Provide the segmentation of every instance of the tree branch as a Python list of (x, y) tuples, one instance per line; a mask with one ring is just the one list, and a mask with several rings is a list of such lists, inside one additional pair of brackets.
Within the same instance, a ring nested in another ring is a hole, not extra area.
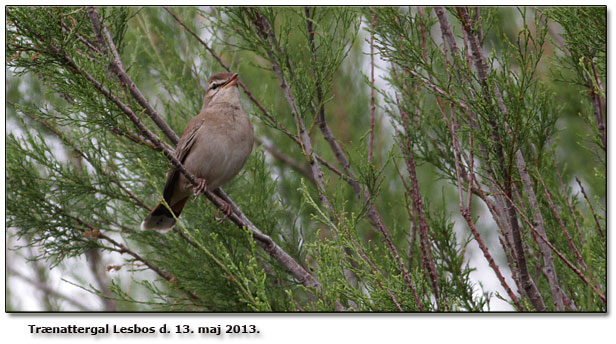
[[(496, 123), (491, 118), (490, 122), (496, 152), (500, 161), (501, 167), (505, 181), (506, 211), (512, 231), (513, 245), (517, 266), (520, 272), (520, 276), (523, 288), (526, 294), (537, 311), (547, 311), (542, 297), (535, 283), (532, 279), (529, 272), (525, 255), (524, 245), (513, 202), (511, 199), (512, 192), (511, 185), (511, 175), (506, 170), (506, 163), (501, 139), (499, 134), (499, 130)], [(480, 40), (474, 33), (474, 24), (469, 17), (468, 9), (459, 6), (457, 10), (462, 26), (468, 37), (476, 70), (483, 89), (485, 101), (490, 105), (491, 93), (488, 80), (489, 69), (485, 62)]]
[[(111, 55), (111, 61), (110, 65), (111, 69), (118, 78), (125, 88), (127, 88), (135, 100), (144, 108), (146, 113), (166, 135), (175, 146), (179, 141), (179, 137), (146, 100), (144, 96), (124, 70), (121, 59), (109, 32), (106, 26), (100, 24), (98, 10), (91, 6), (87, 8), (87, 13), (95, 33), (99, 40), (99, 45), (102, 50), (108, 51)], [(104, 49), (106, 47), (109, 49)]]

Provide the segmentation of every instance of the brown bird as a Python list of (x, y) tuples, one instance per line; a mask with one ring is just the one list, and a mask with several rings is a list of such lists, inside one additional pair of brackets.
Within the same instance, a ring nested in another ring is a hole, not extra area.
[[(253, 126), (242, 109), (237, 81), (238, 74), (226, 73), (217, 73), (210, 77), (201, 112), (189, 122), (176, 148), (175, 155), (188, 171), (196, 176), (199, 181), (199, 187), (194, 187), (177, 168), (173, 168), (168, 172), (163, 194), (163, 198), (177, 218), (180, 214), (191, 194), (197, 195), (208, 190), (214, 190), (228, 182), (239, 172), (247, 160), (252, 150), (254, 138), (253, 133)], [(158, 230), (165, 231), (171, 229), (176, 222), (172, 214), (161, 201), (140, 225), (142, 230)]]

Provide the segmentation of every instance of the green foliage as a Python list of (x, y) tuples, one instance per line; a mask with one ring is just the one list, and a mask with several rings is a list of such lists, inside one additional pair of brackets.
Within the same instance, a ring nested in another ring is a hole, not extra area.
[[(524, 291), (508, 224), (518, 223), (529, 272), (548, 311), (556, 311), (552, 282), (546, 277), (545, 258), (551, 256), (560, 287), (568, 299), (564, 310), (606, 311), (606, 175), (605, 152), (598, 123), (606, 109), (606, 13), (603, 7), (513, 8), (445, 8), (446, 25), (433, 8), (261, 7), (175, 8), (99, 7), (100, 21), (108, 29), (128, 76), (164, 121), (178, 134), (200, 109), (208, 76), (228, 67), (239, 75), (250, 94), (243, 99), (243, 108), (251, 117), (259, 143), (241, 173), (223, 187), (249, 220), (318, 281), (319, 287), (307, 286), (259, 244), (252, 230), (216, 220), (217, 208), (204, 198), (190, 200), (171, 233), (138, 231), (139, 222), (160, 199), (169, 161), (126, 115), (125, 104), (145, 126), (172, 147), (170, 141), (111, 68), (112, 54), (93, 28), (87, 7), (7, 7), (7, 125), (6, 146), (7, 232), (27, 243), (13, 250), (32, 249), (33, 258), (61, 270), (93, 249), (125, 260), (117, 269), (130, 272), (131, 288), (118, 276), (106, 286), (83, 281), (71, 282), (96, 296), (114, 301), (120, 310), (279, 312), (348, 310), (353, 312), (488, 311), (501, 299), (512, 309), (537, 311), (537, 302)], [(477, 271), (470, 258), (492, 259), (510, 283), (511, 292), (484, 289), (484, 279), (498, 275), (496, 269)], [(370, 67), (370, 38), (379, 63), (376, 68), (383, 85), (363, 73)], [(541, 215), (551, 248), (546, 252), (538, 235), (537, 212)], [(371, 129), (370, 90), (377, 91), (375, 127)], [(448, 25), (457, 48), (453, 50), (443, 29)], [(322, 174), (314, 176), (316, 163)], [(202, 38), (206, 48), (190, 31)]]

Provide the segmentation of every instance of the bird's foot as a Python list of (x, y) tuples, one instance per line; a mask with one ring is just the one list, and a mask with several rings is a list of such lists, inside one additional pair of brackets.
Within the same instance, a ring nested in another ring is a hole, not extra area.
[(197, 196), (198, 196), (206, 192), (207, 190), (206, 180), (202, 178), (198, 178), (198, 184), (195, 188), (194, 186), (194, 195)]
[[(231, 205), (227, 202), (223, 200), (222, 201), (223, 203), (222, 208), (218, 208), (218, 209), (215, 215), (215, 218), (219, 224), (223, 223), (226, 220), (233, 214), (233, 210)], [(224, 216), (219, 218), (219, 214), (222, 209)]]

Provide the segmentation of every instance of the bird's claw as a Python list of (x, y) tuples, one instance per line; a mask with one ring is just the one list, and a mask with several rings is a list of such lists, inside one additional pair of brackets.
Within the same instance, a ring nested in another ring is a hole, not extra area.
[[(215, 219), (216, 219), (218, 224), (220, 224), (226, 220), (233, 214), (233, 210), (230, 204), (225, 201), (223, 201), (223, 203), (222, 208), (218, 208), (218, 209), (215, 215)], [(219, 214), (221, 210), (223, 211), (224, 215), (223, 217), (219, 217)]]
[(198, 184), (195, 188), (194, 186), (194, 195), (197, 196), (206, 192), (207, 190), (206, 180), (202, 178), (198, 178)]

